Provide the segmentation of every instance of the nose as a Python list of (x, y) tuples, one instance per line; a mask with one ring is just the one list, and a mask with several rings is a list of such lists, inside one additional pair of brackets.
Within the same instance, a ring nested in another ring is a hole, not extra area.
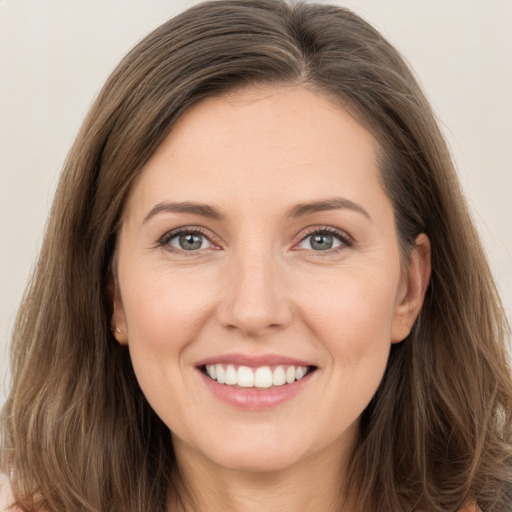
[(246, 253), (237, 258), (231, 265), (225, 276), (225, 286), (221, 301), (218, 308), (218, 317), (221, 324), (226, 328), (233, 330), (237, 330), (246, 336), (255, 337), (261, 337), (284, 328), (290, 323), (293, 315), (291, 304), (288, 298), (288, 290), (283, 273), (275, 259), (269, 254), (255, 254), (251, 256)]

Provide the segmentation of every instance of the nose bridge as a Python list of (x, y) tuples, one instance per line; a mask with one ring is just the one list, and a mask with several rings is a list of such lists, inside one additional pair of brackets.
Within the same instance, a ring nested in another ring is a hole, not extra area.
[(279, 260), (269, 244), (248, 244), (233, 255), (227, 275), (225, 300), (221, 307), (221, 321), (225, 326), (238, 329), (248, 335), (255, 335), (263, 333), (270, 329), (274, 329), (285, 326), (290, 321), (291, 313), (286, 295), (286, 291), (282, 285), (283, 271)]

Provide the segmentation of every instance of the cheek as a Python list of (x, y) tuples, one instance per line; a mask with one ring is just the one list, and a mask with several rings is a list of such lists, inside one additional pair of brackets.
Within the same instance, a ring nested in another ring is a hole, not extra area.
[(331, 363), (332, 378), (338, 388), (344, 388), (343, 397), (356, 409), (364, 408), (375, 392), (381, 380), (386, 367), (390, 349), (393, 318), (399, 275), (399, 269), (386, 273), (370, 272), (367, 268), (367, 272), (353, 272), (325, 282), (322, 293), (310, 294), (308, 300), (303, 302), (303, 317), (308, 323), (308, 327), (328, 352)]
[(317, 403), (317, 418), (323, 418), (322, 424), (329, 426), (321, 434), (324, 440), (334, 439), (356, 422), (375, 394), (382, 380), (387, 364), (391, 342), (391, 329), (399, 272), (383, 273), (373, 272), (367, 266), (365, 271), (340, 272), (335, 278), (332, 272), (327, 280), (317, 275), (315, 288), (308, 287), (309, 293), (303, 292), (300, 296), (301, 309), (298, 313), (306, 324), (310, 339), (315, 340), (317, 346), (325, 355), (324, 363), (322, 400)]
[(130, 340), (136, 341), (142, 338), (148, 343), (157, 346), (161, 343), (163, 348), (173, 345), (194, 336), (194, 329), (199, 330), (203, 321), (207, 316), (211, 308), (212, 287), (211, 280), (197, 275), (187, 277), (186, 273), (177, 276), (175, 272), (153, 269), (143, 273), (136, 279), (127, 280), (130, 286), (122, 289), (122, 298)]
[(185, 356), (187, 349), (198, 337), (210, 315), (212, 298), (211, 281), (203, 276), (193, 276), (183, 272), (178, 275), (166, 269), (146, 269), (130, 272), (126, 269), (131, 278), (124, 281), (125, 285), (121, 290), (128, 335), (128, 345), (134, 370), (140, 385), (155, 410), (161, 410), (163, 404), (151, 403), (160, 396), (181, 395), (180, 380), (175, 377), (181, 374), (185, 366)]
[(128, 335), (128, 346), (135, 374), (141, 388), (152, 407), (160, 413), (168, 411), (168, 403), (171, 398), (175, 408), (180, 408), (179, 399), (184, 393), (181, 376), (185, 367), (187, 348), (195, 342), (211, 314), (212, 290), (211, 279), (205, 279), (190, 275), (185, 272), (178, 274), (167, 269), (125, 268), (125, 276), (129, 275), (131, 279), (120, 280), (124, 285), (121, 290)]
[(363, 272), (358, 274), (354, 273), (325, 281), (322, 286), (315, 287), (317, 291), (303, 296), (303, 316), (308, 319), (312, 329), (320, 329), (331, 339), (335, 339), (342, 343), (356, 343), (363, 349), (365, 344), (364, 340), (371, 344), (380, 340), (390, 342), (391, 338), (391, 329), (396, 300), (398, 276), (385, 276), (367, 272)]

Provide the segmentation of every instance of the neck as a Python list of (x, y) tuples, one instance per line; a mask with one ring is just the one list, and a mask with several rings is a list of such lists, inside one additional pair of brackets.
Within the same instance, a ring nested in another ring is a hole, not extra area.
[(349, 512), (354, 509), (348, 505), (342, 491), (345, 478), (347, 457), (339, 458), (339, 451), (332, 450), (301, 461), (286, 468), (272, 471), (239, 471), (222, 467), (204, 458), (187, 446), (180, 446), (179, 442), (174, 444), (177, 457), (177, 466), (174, 480), (174, 488), (169, 494), (169, 512), (224, 512), (228, 510), (235, 512), (273, 512), (277, 510), (281, 512), (295, 512), (299, 510), (306, 512)]

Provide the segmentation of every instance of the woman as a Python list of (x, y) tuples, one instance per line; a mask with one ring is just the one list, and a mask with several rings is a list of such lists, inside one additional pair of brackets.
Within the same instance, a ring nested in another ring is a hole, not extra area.
[(375, 30), (349, 11), (334, 7), (280, 2), (227, 0), (202, 4), (169, 21), (143, 40), (118, 66), (96, 100), (73, 147), (60, 182), (38, 266), (18, 317), (13, 343), (13, 387), (2, 414), (2, 470), (9, 475), (14, 502), (22, 510), (52, 511), (241, 510), (410, 511), (509, 510), (512, 503), (512, 384), (505, 348), (506, 322), (482, 250), (459, 189), (448, 153), (427, 101), (400, 56)]

